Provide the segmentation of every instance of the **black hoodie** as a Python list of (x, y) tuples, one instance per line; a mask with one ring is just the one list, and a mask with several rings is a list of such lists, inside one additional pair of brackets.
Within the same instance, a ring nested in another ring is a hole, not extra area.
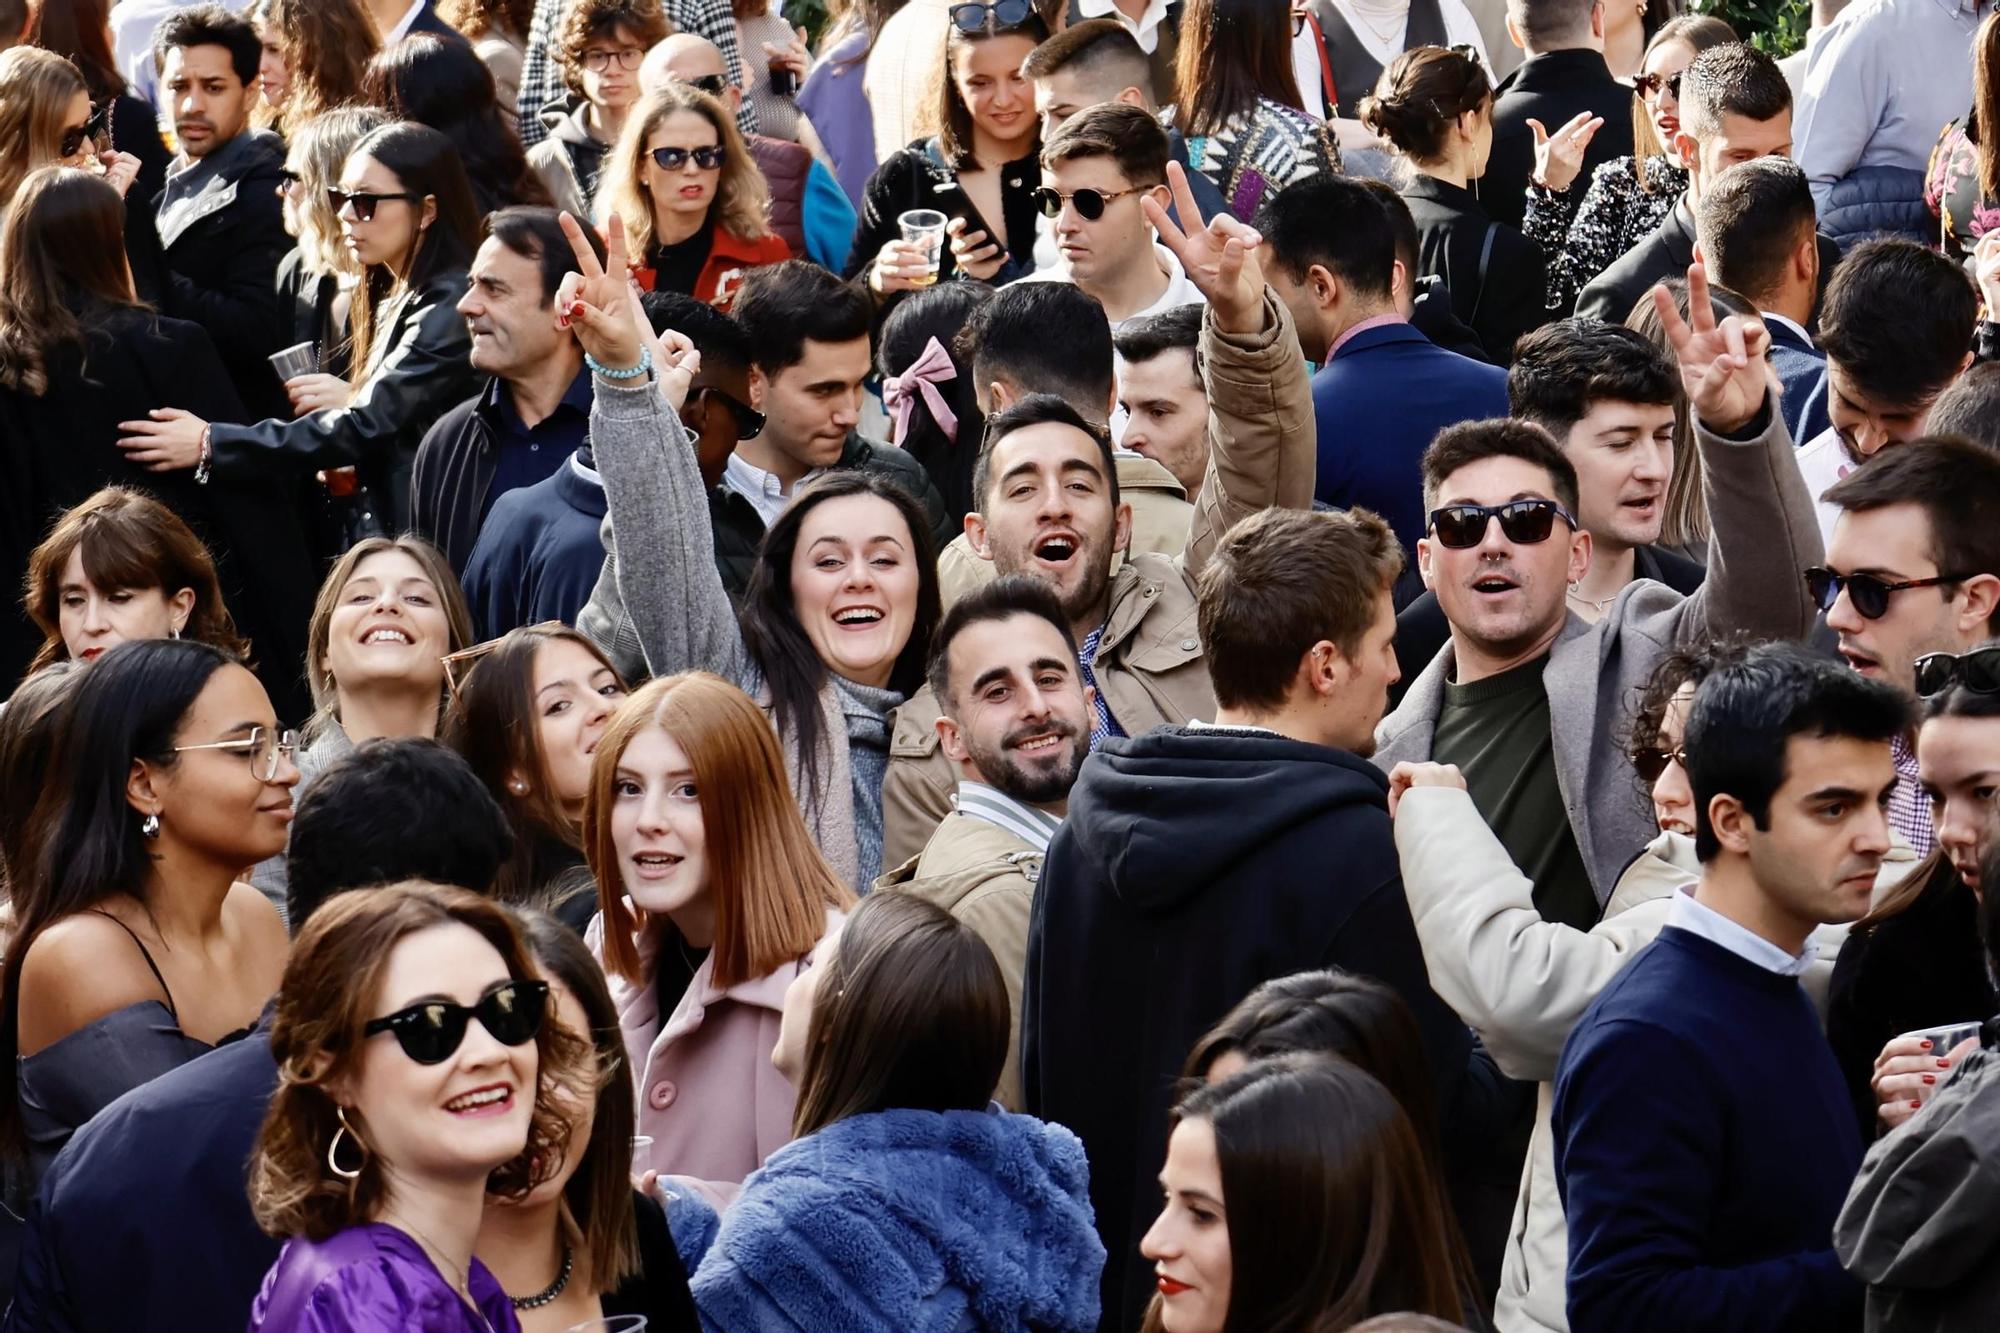
[(1108, 740), (1086, 763), (1071, 795), (1064, 825), (1050, 847), (1033, 908), (1022, 1015), (1024, 1092), (1029, 1113), (1064, 1124), (1080, 1136), (1088, 1152), (1097, 1225), (1106, 1246), (1104, 1329), (1137, 1328), (1154, 1283), (1137, 1245), (1157, 1214), (1172, 1089), (1194, 1042), (1257, 984), (1300, 971), (1338, 967), (1375, 977), (1398, 991), (1416, 1015), (1444, 1113), (1463, 1100), (1468, 1073), (1484, 1061), (1463, 1024), (1431, 990), (1400, 876), (1382, 773), (1357, 755), (1261, 732), (1164, 726), (1137, 738)]

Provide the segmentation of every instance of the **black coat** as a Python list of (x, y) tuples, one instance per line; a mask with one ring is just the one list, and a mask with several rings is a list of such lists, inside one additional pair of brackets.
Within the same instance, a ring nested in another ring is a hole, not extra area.
[[(935, 138), (915, 141), (880, 164), (867, 184), (844, 276), (851, 278), (868, 271), (887, 242), (902, 237), (897, 218), (908, 209), (932, 209), (967, 221), (969, 227), (995, 234), (957, 182), (956, 172), (945, 162)], [(1038, 214), (1032, 195), (1042, 184), (1038, 157), (1034, 153), (1002, 166), (1002, 220), (1007, 236), (1008, 260), (991, 281), (998, 286), (1033, 270)], [(948, 240), (941, 248), (939, 281), (949, 280), (957, 271)]]
[[(1654, 285), (1671, 278), (1684, 277), (1694, 257), (1695, 235), (1689, 207), (1685, 198), (1667, 213), (1653, 234), (1611, 264), (1581, 291), (1575, 312), (1579, 315), (1621, 325)], [(1819, 297), (1815, 303), (1815, 316), (1827, 282), (1842, 256), (1836, 243), (1824, 234), (1816, 235), (1819, 264)]]
[[(300, 722), (311, 711), (301, 683), (307, 617), (318, 578), (277, 479), (252, 475), (198, 486), (188, 471), (153, 473), (128, 462), (117, 444), (119, 421), (141, 419), (154, 407), (179, 406), (207, 419), (226, 419), (242, 410), (210, 338), (199, 326), (128, 307), (91, 315), (87, 349), (64, 348), (52, 359), (49, 390), (41, 396), (0, 389), (0, 546), (0, 565), (16, 577), (55, 517), (107, 484), (133, 485), (161, 499), (196, 530), (215, 556), (224, 594), (239, 631), (251, 641), (256, 665), (281, 718)], [(0, 666), (8, 689), (42, 639), (12, 598), (7, 650)]]
[(1517, 228), (1523, 223), (1526, 190), (1533, 169), (1534, 137), (1525, 121), (1536, 118), (1551, 135), (1576, 114), (1588, 111), (1605, 119), (1586, 150), (1579, 181), (1588, 183), (1599, 164), (1633, 154), (1631, 108), (1635, 94), (1631, 85), (1613, 78), (1601, 53), (1586, 49), (1558, 50), (1530, 58), (1500, 85), (1493, 112), (1493, 143), (1478, 192), (1490, 216)]
[(1416, 1017), (1447, 1123), (1465, 1124), (1465, 1112), (1498, 1079), (1461, 1022), (1432, 991), (1402, 885), (1381, 772), (1357, 755), (1265, 734), (1162, 726), (1141, 737), (1106, 741), (1086, 762), (1070, 797), (1067, 819), (1049, 848), (1032, 910), (1021, 1021), (1025, 1110), (1076, 1131), (1089, 1155), (1096, 1222), (1107, 1249), (1103, 1329), (1135, 1329), (1155, 1284), (1136, 1247), (1160, 1208), (1158, 1184), (1174, 1084), (1195, 1041), (1259, 983), (1305, 970), (1338, 966), (1378, 978), (1400, 993)]
[(1503, 367), (1510, 364), (1516, 339), (1549, 320), (1545, 306), (1546, 262), (1538, 247), (1512, 226), (1494, 223), (1471, 191), (1432, 177), (1417, 175), (1401, 192), (1419, 232), (1419, 270), (1422, 275), (1440, 277), (1450, 289), (1455, 316), (1473, 329), (1486, 353), (1484, 360)]
[(132, 154), (139, 159), (140, 166), (132, 191), (149, 206), (161, 187), (174, 155), (167, 147), (159, 130), (159, 112), (150, 103), (127, 92), (114, 98), (113, 145), (118, 151)]

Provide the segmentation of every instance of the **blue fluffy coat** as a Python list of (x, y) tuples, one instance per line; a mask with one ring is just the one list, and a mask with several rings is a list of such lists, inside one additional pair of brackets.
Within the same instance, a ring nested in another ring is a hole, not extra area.
[(730, 1333), (798, 1328), (820, 1333), (956, 1333), (959, 1329), (1093, 1331), (1099, 1316), (1099, 1277), (1106, 1254), (1095, 1232), (1083, 1145), (1066, 1128), (994, 1109), (985, 1112), (896, 1110), (850, 1117), (779, 1150), (747, 1179), (691, 1283), (705, 1328)]

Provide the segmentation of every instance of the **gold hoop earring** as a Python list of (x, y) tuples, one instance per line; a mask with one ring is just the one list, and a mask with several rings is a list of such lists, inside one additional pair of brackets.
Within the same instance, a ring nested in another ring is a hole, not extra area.
[[(332, 1174), (350, 1183), (358, 1180), (366, 1164), (367, 1152), (364, 1142), (348, 1121), (347, 1110), (344, 1106), (337, 1106), (338, 1127), (327, 1149), (326, 1160), (328, 1168)], [(344, 1168), (338, 1163), (337, 1156), (338, 1145), (343, 1137), (351, 1137), (361, 1157), (361, 1164), (351, 1168)]]

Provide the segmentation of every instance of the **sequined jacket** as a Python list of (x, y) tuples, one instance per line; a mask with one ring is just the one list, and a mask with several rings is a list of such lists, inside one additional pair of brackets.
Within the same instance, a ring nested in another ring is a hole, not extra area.
[(1209, 135), (1187, 135), (1188, 164), (1215, 185), (1232, 215), (1247, 222), (1254, 217), (1263, 198), (1296, 181), (1318, 174), (1338, 175), (1343, 171), (1338, 147), (1326, 125), (1295, 109), (1261, 97), (1252, 113)]
[(1688, 172), (1663, 155), (1646, 158), (1647, 189), (1635, 178), (1631, 156), (1619, 157), (1598, 166), (1580, 200), (1574, 184), (1561, 192), (1529, 186), (1523, 229), (1547, 257), (1547, 310), (1566, 315), (1572, 310), (1583, 288), (1609, 265), (1654, 232), (1687, 186)]

